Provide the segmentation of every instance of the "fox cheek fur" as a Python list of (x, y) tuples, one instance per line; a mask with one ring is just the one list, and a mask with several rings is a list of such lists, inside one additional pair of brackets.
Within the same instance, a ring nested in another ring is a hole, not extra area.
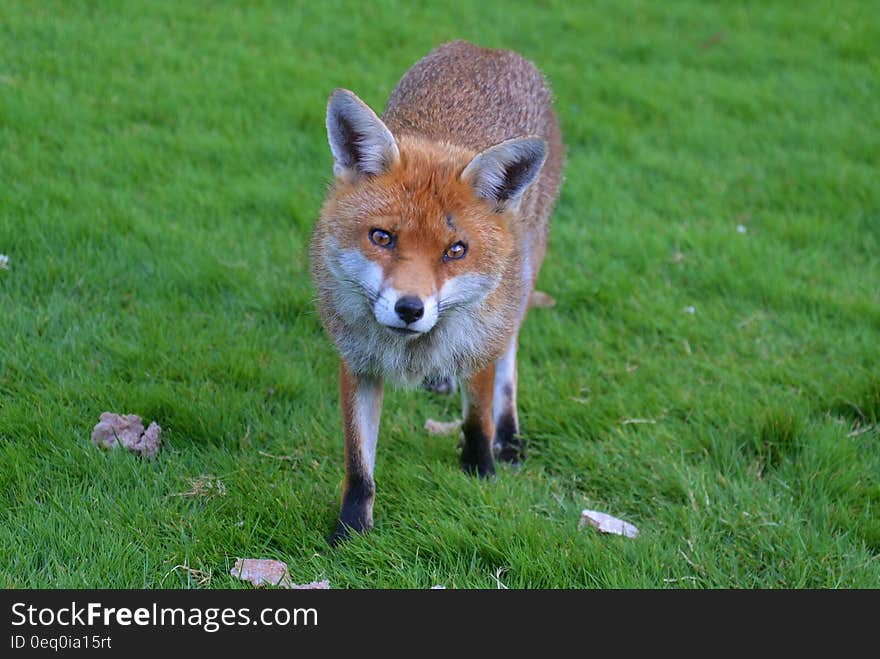
[(494, 474), (494, 458), (515, 463), (523, 456), (516, 410), (516, 358), (518, 333), (545, 253), (550, 214), (560, 185), (562, 142), (546, 82), (533, 65), (511, 51), (486, 50), (461, 41), (443, 45), (415, 64), (398, 83), (381, 119), (351, 91), (335, 90), (327, 106), (327, 130), (336, 179), (327, 196), (312, 239), (310, 257), (322, 323), (340, 352), (339, 385), (344, 424), (346, 478), (338, 526), (330, 544), (371, 527), (375, 485), (373, 477), (384, 381), (416, 385), (427, 378), (459, 378), (464, 382), (461, 467), (482, 477)]

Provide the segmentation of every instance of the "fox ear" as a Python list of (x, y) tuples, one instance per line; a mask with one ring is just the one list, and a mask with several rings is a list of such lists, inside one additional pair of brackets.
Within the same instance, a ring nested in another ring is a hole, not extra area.
[(475, 156), (461, 174), (461, 179), (473, 186), (478, 196), (504, 207), (515, 205), (528, 187), (536, 178), (546, 158), (547, 144), (541, 139), (534, 136), (509, 140), (489, 148)]
[(329, 143), (334, 159), (334, 174), (338, 176), (347, 171), (353, 171), (373, 175), (381, 174), (389, 169), (399, 158), (398, 147), (391, 133), (375, 112), (371, 109), (352, 92), (344, 89), (338, 89), (333, 92), (328, 102), (326, 122)]

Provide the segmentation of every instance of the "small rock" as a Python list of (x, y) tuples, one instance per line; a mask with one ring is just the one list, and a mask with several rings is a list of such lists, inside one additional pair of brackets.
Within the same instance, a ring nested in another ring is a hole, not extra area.
[(552, 296), (545, 292), (537, 290), (534, 290), (531, 294), (529, 302), (529, 308), (553, 308), (556, 304), (556, 300)]
[(582, 512), (578, 528), (581, 529), (589, 525), (604, 533), (622, 535), (629, 538), (636, 538), (639, 534), (639, 530), (633, 525), (629, 523), (605, 513), (585, 509)]
[(229, 572), (233, 576), (249, 582), (256, 586), (269, 585), (287, 589), (330, 589), (329, 580), (316, 581), (301, 585), (292, 582), (289, 573), (288, 566), (283, 562), (271, 559), (237, 559), (233, 569)]
[(106, 449), (114, 449), (121, 445), (132, 452), (150, 459), (155, 458), (161, 444), (161, 427), (153, 421), (145, 431), (141, 418), (135, 414), (123, 415), (105, 412), (101, 414), (99, 423), (93, 429), (92, 440), (94, 444)]
[(292, 589), (330, 589), (329, 580), (325, 579), (320, 581), (314, 581), (307, 584), (295, 584), (291, 583), (287, 588)]
[(461, 427), (462, 421), (458, 420), (447, 422), (438, 421), (431, 419), (427, 419), (424, 426), (425, 430), (434, 435), (450, 435), (455, 433)]

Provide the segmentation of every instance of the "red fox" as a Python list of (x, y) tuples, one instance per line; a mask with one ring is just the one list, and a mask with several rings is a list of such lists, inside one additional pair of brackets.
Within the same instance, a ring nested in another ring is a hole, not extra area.
[(457, 378), (462, 382), (463, 408), (461, 467), (482, 477), (494, 475), (494, 458), (517, 464), (522, 452), (516, 407), (518, 335), (546, 249), (550, 215), (559, 191), (563, 151), (561, 136), (546, 80), (534, 65), (512, 51), (484, 49), (460, 40), (440, 46), (412, 66), (397, 84), (381, 118), (352, 92), (338, 88), (328, 99), (326, 122), (335, 180), (325, 199), (310, 247), (311, 270), (318, 292), (318, 306), (323, 325), (341, 354), (339, 377), (343, 417), (346, 476), (337, 530), (328, 540), (331, 545), (372, 527), (375, 488), (373, 476), (384, 381), (416, 385), (427, 379)]

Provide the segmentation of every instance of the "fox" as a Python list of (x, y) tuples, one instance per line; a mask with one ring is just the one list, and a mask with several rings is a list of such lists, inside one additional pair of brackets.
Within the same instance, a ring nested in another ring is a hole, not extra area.
[(460, 383), (463, 400), (460, 463), (465, 472), (484, 478), (495, 476), (495, 460), (518, 466), (524, 455), (517, 412), (517, 340), (547, 248), (550, 216), (559, 194), (563, 156), (562, 137), (547, 80), (534, 64), (512, 50), (486, 49), (463, 40), (439, 46), (409, 68), (393, 89), (381, 118), (351, 90), (339, 88), (330, 95), (326, 110), (327, 137), (333, 160), (333, 175), (310, 241), (309, 256), (320, 321), (339, 353), (339, 399), (343, 417), (345, 479), (336, 530), (327, 538), (331, 547), (373, 527), (376, 452), (385, 382), (411, 387), (427, 381)]

